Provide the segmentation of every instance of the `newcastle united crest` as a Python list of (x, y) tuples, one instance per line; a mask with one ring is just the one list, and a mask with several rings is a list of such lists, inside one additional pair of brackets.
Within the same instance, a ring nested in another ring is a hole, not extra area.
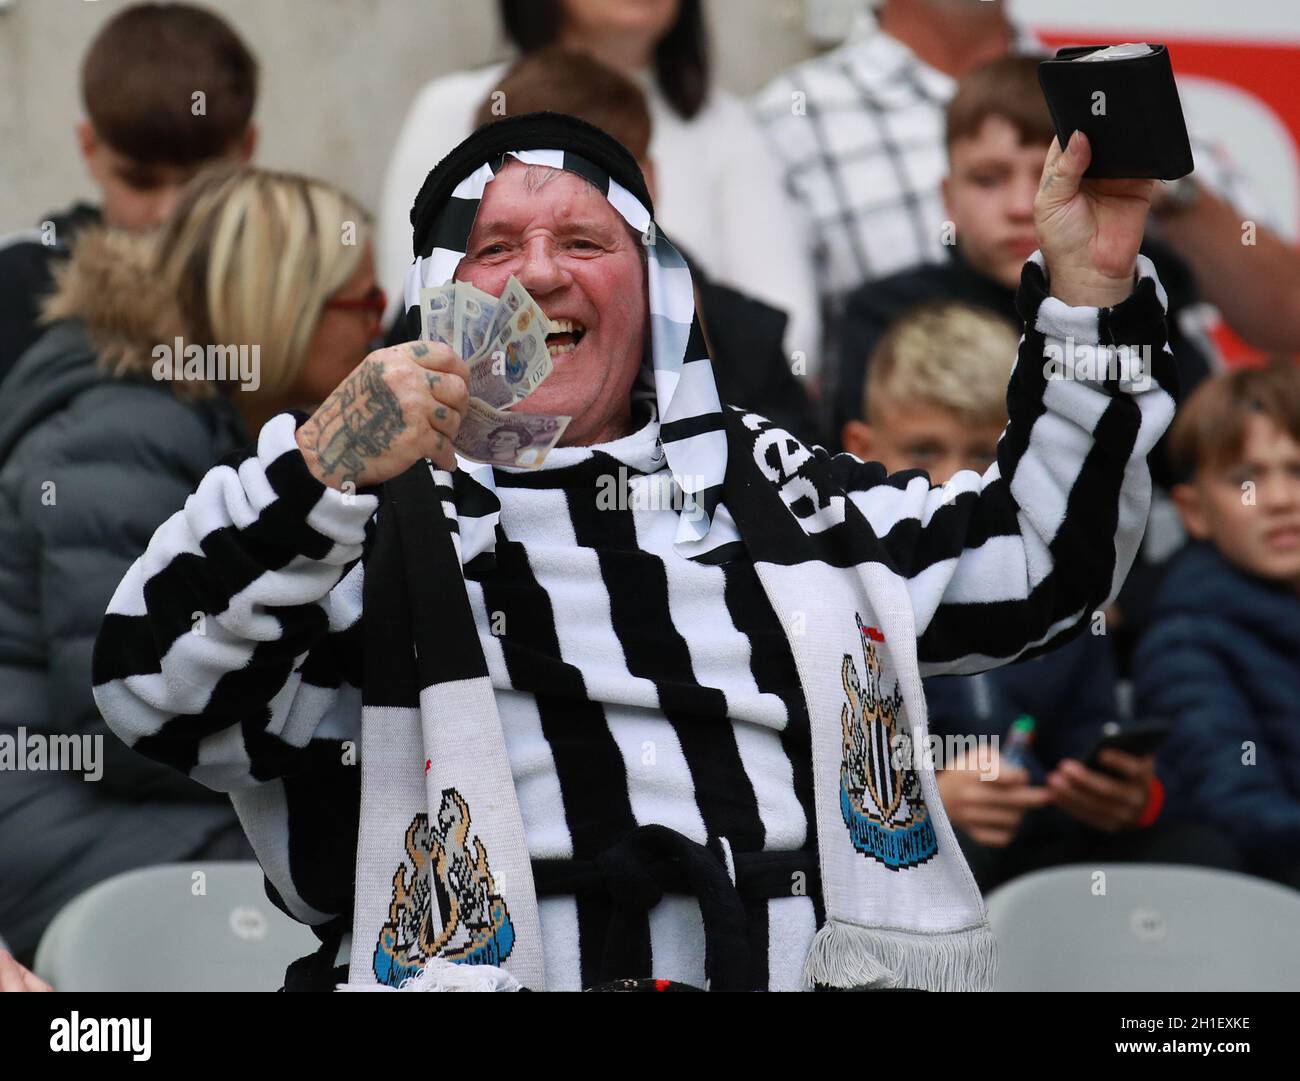
[(903, 697), (895, 684), (892, 694), (885, 693), (877, 644), (885, 639), (876, 627), (867, 627), (856, 617), (865, 665), (865, 685), (861, 680), (852, 655), (844, 654), (840, 673), (846, 697), (841, 714), (843, 745), (840, 800), (842, 815), (854, 847), (865, 856), (876, 859), (896, 871), (921, 864), (937, 852), (937, 838), (920, 791), (919, 777), (899, 749), (898, 730)]
[(404, 859), (394, 874), (392, 898), (387, 921), (382, 925), (374, 957), (374, 972), (379, 983), (397, 987), (408, 977), (418, 976), (429, 958), (436, 957), (458, 963), (500, 965), (509, 955), (514, 943), (514, 929), (504, 900), (496, 891), (485, 848), (478, 836), (471, 836), (469, 805), (455, 788), (445, 789), (435, 822), (431, 826), (427, 814), (416, 815), (406, 833), (405, 845), (410, 867)]

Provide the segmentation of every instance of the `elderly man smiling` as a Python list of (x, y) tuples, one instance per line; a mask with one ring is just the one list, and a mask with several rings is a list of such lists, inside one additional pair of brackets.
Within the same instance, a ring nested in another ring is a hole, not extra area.
[[(1019, 302), (1027, 322), (996, 466), (933, 489), (925, 477), (806, 447), (762, 418), (718, 403), (685, 264), (654, 222), (646, 186), (631, 156), (602, 132), (572, 118), (533, 113), (479, 129), (431, 173), (412, 213), (415, 257), (405, 294), (415, 329), (419, 289), (456, 277), (496, 295), (514, 274), (553, 322), (554, 373), (516, 410), (572, 416), (565, 440), (536, 471), (456, 460), (452, 442), (467, 408), (467, 366), (444, 346), (416, 341), (373, 353), (314, 415), (275, 417), (241, 462), (215, 467), (122, 581), (105, 621), (96, 653), (96, 697), (111, 726), (137, 749), (231, 795), (280, 906), (318, 931), (323, 947), (289, 968), (287, 988), (560, 989), (685, 985), (723, 989), (850, 987), (989, 988), (995, 960), (982, 902), (946, 821), (929, 764), (898, 754), (902, 736), (925, 745), (924, 673), (977, 671), (1035, 651), (1079, 629), (1120, 587), (1143, 531), (1150, 489), (1145, 458), (1172, 415), (1160, 288), (1138, 253), (1150, 184), (1080, 181), (1090, 154), (1082, 136), (1049, 157), (1035, 212), (1041, 249), (1026, 266)], [(1154, 380), (1073, 378), (1076, 353), (1103, 344), (1149, 346)], [(606, 499), (611, 476), (652, 499)], [(1047, 354), (1066, 357), (1048, 378)]]

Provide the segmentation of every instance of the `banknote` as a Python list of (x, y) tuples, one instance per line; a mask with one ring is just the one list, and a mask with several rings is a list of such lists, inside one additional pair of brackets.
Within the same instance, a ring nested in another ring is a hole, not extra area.
[(524, 399), (549, 375), (554, 366), (545, 341), (550, 329), (549, 321), (521, 284), (512, 276), (506, 283), (493, 318), (488, 340), (478, 355), (470, 361), (470, 394), (496, 407), (507, 407)]
[(454, 443), (459, 453), (466, 458), (495, 465), (516, 465), (527, 468), (537, 468), (560, 439), (571, 418), (567, 416), (556, 416), (507, 412), (493, 408), (480, 400), (472, 398)]
[(454, 340), (458, 354), (469, 363), (478, 355), (490, 338), (494, 313), (499, 306), (498, 298), (466, 282), (456, 282), (454, 306)]
[(455, 340), (454, 333), (455, 303), (456, 290), (453, 283), (444, 286), (421, 289), (420, 297), (422, 337), (426, 340), (452, 345)]
[(527, 303), (535, 306), (535, 303), (515, 277), (511, 274), (497, 299), (497, 303), (489, 324), (488, 339), (497, 338), (502, 324), (517, 312)]
[(507, 282), (499, 299), (467, 282), (453, 282), (420, 290), (421, 337), (447, 344), (470, 364), (470, 404), (453, 445), (465, 458), (495, 464), (537, 468), (560, 439), (571, 417), (513, 413), (502, 411), (526, 397), (551, 373), (553, 366), (545, 340), (551, 327), (542, 310), (513, 275)]

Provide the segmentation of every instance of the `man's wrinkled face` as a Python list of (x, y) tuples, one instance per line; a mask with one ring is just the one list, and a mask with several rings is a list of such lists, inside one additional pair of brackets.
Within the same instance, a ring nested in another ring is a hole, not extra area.
[(520, 281), (558, 330), (547, 340), (555, 368), (542, 385), (512, 411), (572, 416), (563, 443), (583, 445), (615, 439), (629, 431), (630, 393), (642, 360), (647, 324), (646, 275), (638, 238), (600, 191), (574, 173), (511, 161), (486, 186), (465, 254), (454, 276), (498, 297), (511, 274)]

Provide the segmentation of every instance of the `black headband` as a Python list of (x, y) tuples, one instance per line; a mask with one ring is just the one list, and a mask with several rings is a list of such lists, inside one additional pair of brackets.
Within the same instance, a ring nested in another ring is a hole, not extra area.
[(569, 151), (594, 163), (640, 200), (653, 217), (654, 210), (644, 177), (635, 158), (623, 145), (601, 129), (574, 116), (551, 112), (536, 112), (507, 118), (481, 126), (446, 155), (428, 175), (411, 210), (414, 256), (428, 256), (434, 246), (434, 228), (439, 215), (447, 205), (460, 182), (477, 168), (511, 150), (554, 149)]

